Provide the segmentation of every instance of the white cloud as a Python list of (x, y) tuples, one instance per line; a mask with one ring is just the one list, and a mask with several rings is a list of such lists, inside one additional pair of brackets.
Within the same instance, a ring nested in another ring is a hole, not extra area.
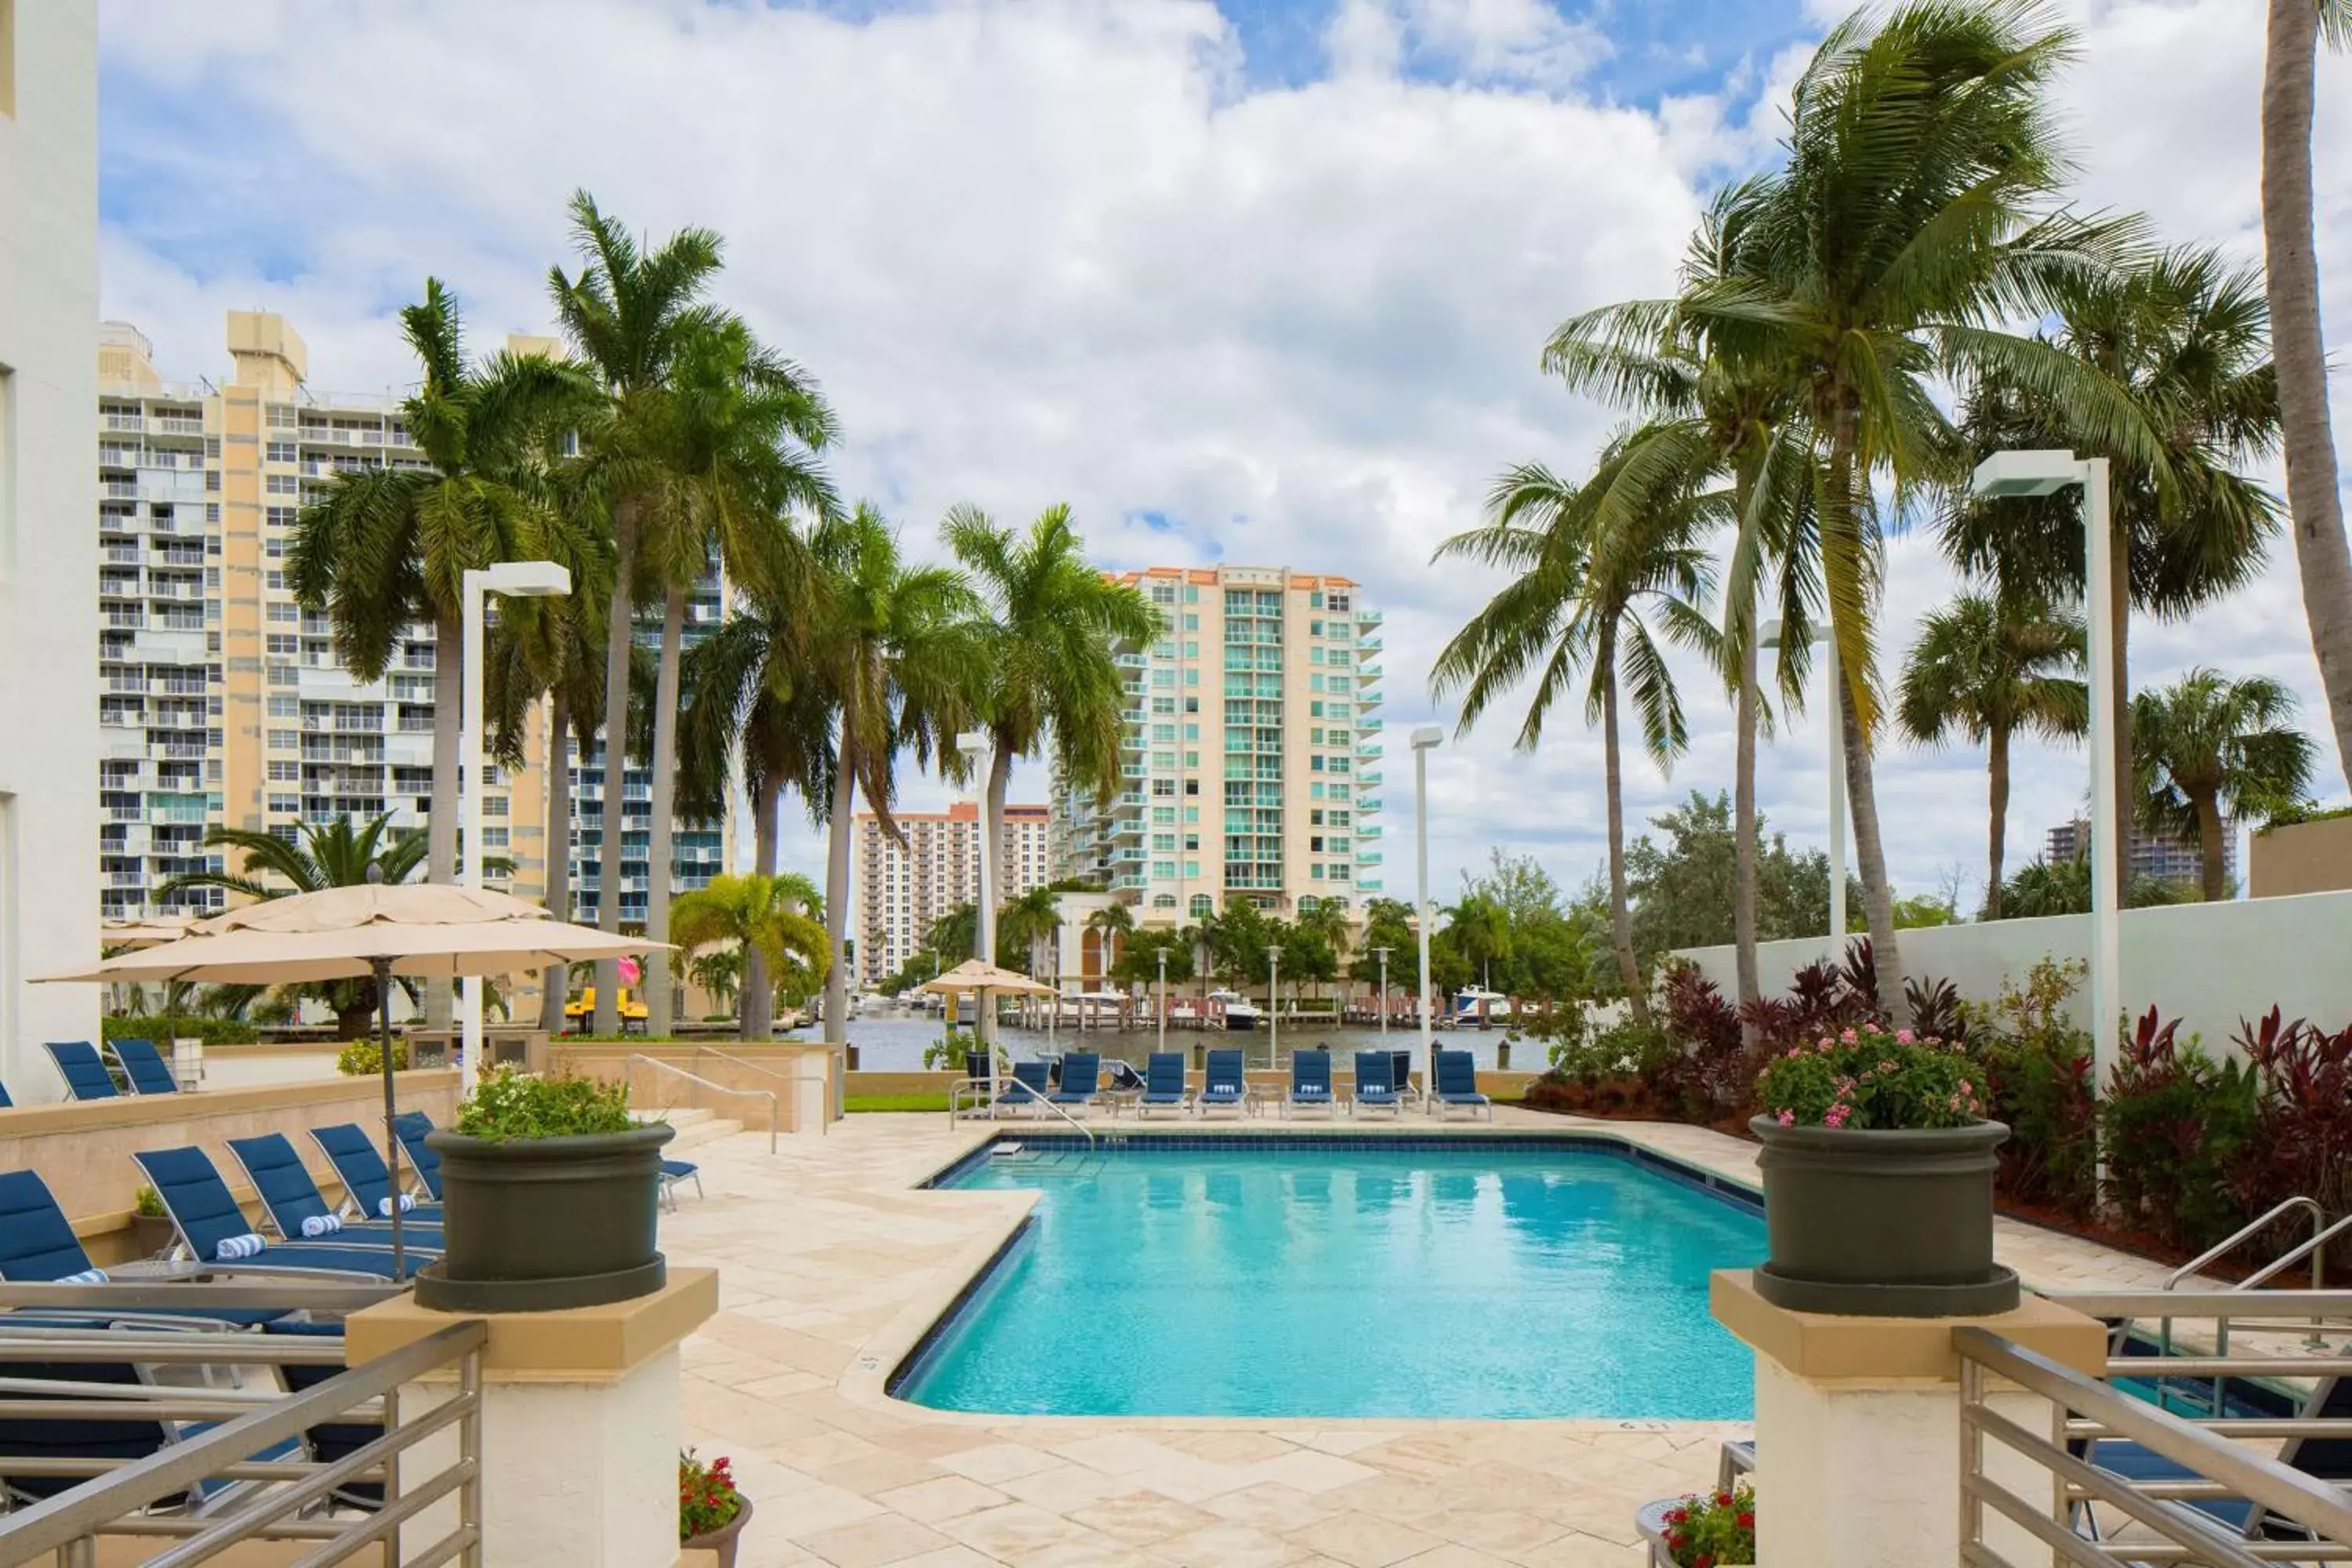
[[(1769, 153), (1798, 52), (1760, 63), (1722, 97), (1675, 100), (1655, 112), (1601, 106), (1574, 89), (1606, 44), (1534, 0), (1344, 0), (1324, 38), (1335, 73), (1307, 87), (1244, 90), (1237, 35), (1201, 0), (958, 0), (862, 24), (768, 7), (441, 0), (410, 7), (111, 5), (106, 14), (108, 89), (143, 107), (107, 154), (110, 174), (160, 183), (105, 239), (104, 308), (147, 329), (169, 374), (217, 373), (223, 310), (265, 305), (296, 321), (321, 386), (373, 388), (412, 377), (390, 314), (432, 270), (461, 291), (481, 344), (506, 330), (546, 331), (545, 268), (569, 258), (562, 205), (576, 186), (646, 231), (708, 223), (729, 239), (722, 297), (823, 378), (851, 437), (835, 466), (846, 492), (882, 500), (923, 552), (946, 505), (971, 500), (1012, 521), (1066, 499), (1106, 562), (1249, 561), (1350, 574), (1388, 613), (1389, 725), (1426, 721), (1430, 656), (1496, 584), (1465, 568), (1426, 565), (1434, 541), (1473, 521), (1490, 477), (1512, 460), (1580, 461), (1611, 421), (1544, 383), (1534, 362), (1549, 329), (1584, 307), (1665, 289), (1700, 202), (1696, 183)], [(2250, 236), (2260, 30), (2252, 0), (2098, 7), (2084, 66), (2069, 79), (2092, 200), (2147, 206), (2179, 237)], [(1538, 851), (1576, 880), (1601, 857), (1600, 746), (1569, 711), (1533, 758), (1507, 752), (1515, 714), (1433, 759), (1433, 877), (1444, 891), (1495, 842)], [(1895, 878), (1913, 891), (1982, 855), (1983, 782), (1972, 758), (1892, 753), (1880, 769)], [(2179, 629), (2145, 628), (2134, 661), (2144, 679), (2196, 658), (2284, 670), (2316, 697), (2285, 557), (2256, 590)], [(2338, 342), (2352, 342), (2347, 61), (2324, 77), (2325, 256)], [(1775, 825), (1816, 840), (1823, 826), (1818, 728), (1801, 721), (1769, 752), (1759, 793)], [(1729, 780), (1728, 713), (1692, 681), (1696, 744), (1670, 783), (1629, 762), (1631, 817)], [(2010, 849), (2014, 863), (2080, 794), (2076, 757), (2021, 757)], [(1888, 644), (1948, 585), (1925, 541), (1895, 547)], [(1411, 762), (1397, 744), (1388, 771), (1389, 891), (1410, 891)]]

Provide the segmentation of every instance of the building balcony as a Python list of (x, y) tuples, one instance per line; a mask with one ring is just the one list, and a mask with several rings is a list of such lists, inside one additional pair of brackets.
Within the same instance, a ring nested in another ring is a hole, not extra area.
[(1382, 854), (1376, 850), (1360, 850), (1356, 853), (1355, 863), (1359, 866), (1378, 866), (1382, 864)]
[[(1380, 705), (1382, 700), (1381, 694), (1376, 690), (1362, 690), (1356, 695), (1356, 702), (1360, 710), (1368, 710)], [(1369, 728), (1378, 726), (1381, 722), (1378, 719), (1367, 717), (1359, 721), (1360, 726)]]
[(1379, 743), (1359, 743), (1355, 752), (1356, 758), (1367, 760), (1378, 760), (1384, 756), (1384, 749)]

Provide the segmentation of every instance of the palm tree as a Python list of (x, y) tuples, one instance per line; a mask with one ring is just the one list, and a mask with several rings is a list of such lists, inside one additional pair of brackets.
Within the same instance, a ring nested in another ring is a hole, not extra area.
[(1587, 673), (1585, 713), (1602, 731), (1612, 906), (1620, 981), (1635, 1016), (1647, 1018), (1646, 998), (1632, 942), (1624, 864), (1622, 755), (1619, 738), (1620, 661), (1627, 666), (1646, 749), (1662, 770), (1683, 750), (1688, 738), (1678, 691), (1646, 614), (1654, 614), (1665, 637), (1719, 657), (1720, 640), (1699, 605), (1712, 584), (1713, 564), (1698, 542), (1711, 515), (1708, 498), (1692, 493), (1692, 470), (1673, 467), (1661, 476), (1644, 467), (1645, 434), (1638, 430), (1611, 441), (1590, 479), (1571, 485), (1535, 464), (1507, 472), (1489, 495), (1490, 523), (1446, 540), (1435, 557), (1465, 556), (1521, 574), (1448, 643), (1432, 668), (1433, 689), (1462, 691), (1459, 732), (1467, 733), (1490, 703), (1531, 673), (1540, 672), (1515, 744), (1534, 751), (1553, 702), (1581, 669)]
[[(2269, 362), (2262, 281), (2255, 269), (2231, 268), (2213, 250), (2183, 247), (2114, 273), (2058, 279), (2048, 292), (2056, 324), (2047, 339), (2122, 392), (2146, 414), (2161, 461), (2156, 463), (2074, 427), (2063, 407), (1995, 375), (1973, 387), (1962, 427), (1969, 465), (2001, 447), (2065, 447), (2110, 458), (2113, 574), (2110, 605), (2115, 629), (2111, 703), (2121, 757), (2132, 755), (2128, 627), (2133, 607), (2177, 619), (2242, 585), (2260, 571), (2275, 523), (2275, 501), (2266, 486), (2235, 470), (2270, 455), (2279, 433), (2276, 386)], [(1945, 524), (1945, 548), (1958, 564), (2052, 599), (2081, 597), (2085, 586), (2082, 512), (2074, 495), (2038, 500), (1975, 501), (1959, 496)], [(2133, 786), (2118, 772), (2117, 821), (2130, 820)]]
[(2277, 381), (2286, 465), (2286, 489), (2308, 626), (2330, 711), (2340, 766), (2352, 780), (2352, 550), (2347, 546), (2333, 440), (2316, 261), (2312, 148), (2317, 47), (2323, 34), (2336, 47), (2352, 41), (2352, 0), (2270, 0), (2262, 118), (2262, 189), (2267, 300), (2276, 346)]
[(1478, 973), (1482, 989), (1491, 989), (1492, 964), (1496, 958), (1507, 958), (1511, 949), (1508, 914), (1499, 904), (1476, 893), (1466, 893), (1444, 912), (1454, 947)]
[(1122, 900), (1097, 910), (1086, 920), (1086, 928), (1097, 933), (1100, 952), (1102, 973), (1108, 976), (1116, 963), (1121, 941), (1130, 935), (1136, 928), (1132, 907)]
[(996, 953), (992, 955), (995, 963), (1029, 973), (1034, 979), (1045, 980), (1050, 976), (1036, 973), (1044, 967), (1043, 952), (1056, 937), (1064, 922), (1059, 910), (1059, 894), (1048, 887), (1039, 886), (999, 905), (996, 925)]
[[(805, 994), (825, 979), (830, 964), (827, 931), (810, 916), (823, 901), (814, 885), (797, 874), (767, 875), (757, 873), (747, 876), (721, 875), (679, 898), (673, 910), (673, 938), (685, 952), (721, 942), (731, 942), (742, 954), (759, 953), (764, 961), (761, 984), (772, 989), (780, 984)], [(749, 973), (739, 1004), (740, 1037), (746, 1041), (765, 1039), (765, 1033), (755, 1034)]]
[[(813, 455), (835, 437), (834, 418), (808, 375), (761, 346), (740, 321), (728, 316), (688, 337), (665, 383), (605, 435), (606, 452), (623, 454), (635, 502), (643, 565), (659, 584), (664, 603), (653, 731), (647, 934), (656, 941), (666, 936), (671, 891), (677, 778), (678, 694), (687, 599), (717, 562), (728, 576), (788, 605), (806, 605), (810, 574), (804, 542), (787, 519), (793, 510), (824, 517), (838, 505)], [(667, 972), (656, 966), (646, 984), (649, 1032), (667, 1034), (671, 1012)]]
[(845, 940), (850, 881), (850, 837), (856, 796), (861, 790), (887, 835), (905, 842), (893, 815), (898, 752), (910, 749), (921, 766), (951, 755), (951, 739), (961, 720), (963, 683), (976, 662), (969, 622), (978, 604), (961, 574), (945, 567), (909, 567), (901, 560), (897, 533), (877, 511), (861, 504), (853, 514), (820, 521), (809, 543), (815, 569), (809, 679), (816, 682), (835, 721), (835, 765), (830, 803), (825, 910), (831, 967), (824, 983), (824, 1024), (828, 1044), (846, 1047), (847, 990)]
[(1845, 688), (1843, 707), (1851, 816), (1883, 1008), (1891, 1013), (1903, 994), (1900, 954), (1876, 805), (1871, 748), (1880, 718), (1874, 622), (1882, 570), (1879, 482), (1885, 479), (1899, 512), (1921, 489), (1948, 481), (1958, 445), (1933, 394), (1937, 380), (1998, 377), (2032, 387), (2099, 446), (2162, 464), (2140, 411), (2121, 391), (2055, 345), (2000, 331), (2001, 320), (2039, 313), (2052, 280), (2109, 268), (2137, 247), (2137, 220), (2078, 220), (2063, 209), (2066, 164), (2048, 97), (2048, 84), (2074, 50), (2070, 31), (2041, 28), (2042, 13), (2016, 4), (1918, 0), (1887, 13), (1860, 12), (1830, 33), (1796, 86), (1784, 169), (1762, 180), (1730, 275), (1689, 285), (1677, 299), (1620, 305), (1586, 319), (1585, 331), (1612, 342), (1644, 349), (1674, 324), (1698, 334), (1738, 363), (1782, 364), (1818, 453), (1807, 555), (1817, 567)]
[(1988, 745), (1990, 820), (1986, 919), (1999, 919), (2010, 782), (2010, 740), (2022, 729), (2054, 739), (2080, 736), (2087, 726), (2087, 694), (2081, 672), (2085, 633), (2080, 617), (2014, 594), (2000, 599), (1968, 594), (1927, 617), (1904, 668), (1896, 712), (1900, 727), (1916, 741), (1936, 745), (1957, 738)]
[(2201, 847), (2203, 897), (2210, 902), (2227, 897), (2223, 856), (2229, 819), (2264, 816), (2288, 807), (2306, 797), (2315, 750), (2308, 737), (2294, 725), (2295, 700), (2284, 684), (2265, 677), (2231, 678), (2200, 667), (2165, 689), (2141, 691), (2133, 700), (2135, 730), (2134, 779), (2140, 796), (2139, 820), (2144, 827), (2194, 838)]
[[(381, 679), (411, 622), (427, 621), (435, 627), (434, 767), (428, 829), (428, 876), (437, 883), (456, 880), (464, 574), (505, 561), (544, 558), (556, 552), (557, 520), (528, 479), (547, 431), (581, 405), (588, 386), (577, 370), (564, 362), (503, 353), (469, 366), (457, 302), (438, 279), (427, 278), (424, 300), (401, 310), (404, 335), (423, 366), (423, 383), (403, 405), (406, 426), (431, 468), (369, 468), (337, 475), (297, 519), (286, 564), (286, 582), (305, 612), (329, 616), (340, 661), (362, 681)], [(447, 987), (434, 984), (425, 990), (428, 1018), (446, 1025)]]
[[(662, 392), (698, 338), (728, 319), (700, 298), (709, 280), (720, 268), (720, 239), (708, 228), (685, 228), (648, 252), (581, 190), (570, 203), (574, 239), (585, 265), (576, 279), (552, 267), (549, 281), (557, 316), (578, 354), (593, 370), (607, 400), (585, 429), (592, 484), (610, 510), (616, 560), (607, 615), (604, 792), (599, 838), (599, 927), (619, 931), (629, 666), (639, 576), (646, 570), (640, 539), (646, 493), (656, 478), (656, 445), (643, 434), (652, 427)], [(618, 964), (609, 960), (599, 965), (594, 1029), (601, 1035), (618, 1031)], [(670, 868), (659, 864), (648, 884), (667, 886)]]
[[(260, 901), (337, 887), (361, 886), (375, 879), (389, 886), (408, 881), (428, 857), (427, 837), (418, 830), (393, 831), (388, 812), (356, 828), (349, 816), (303, 826), (299, 845), (265, 831), (212, 826), (204, 836), (206, 847), (240, 850), (243, 863), (239, 872), (204, 870), (175, 875), (158, 887), (159, 900), (187, 889), (215, 889)], [(323, 1000), (335, 1013), (338, 1039), (362, 1038), (378, 1009), (379, 999), (373, 975), (307, 984), (289, 989)]]
[(1066, 505), (1056, 505), (1037, 517), (1024, 536), (998, 527), (976, 508), (955, 507), (942, 522), (942, 537), (988, 603), (981, 651), (972, 665), (976, 716), (993, 742), (982, 826), (992, 847), (1002, 842), (1005, 793), (1014, 758), (1037, 754), (1050, 742), (1055, 771), (1074, 789), (1097, 791), (1106, 806), (1117, 787), (1124, 689), (1113, 650), (1117, 644), (1141, 647), (1164, 635), (1165, 619), (1134, 585), (1111, 581), (1088, 562)]

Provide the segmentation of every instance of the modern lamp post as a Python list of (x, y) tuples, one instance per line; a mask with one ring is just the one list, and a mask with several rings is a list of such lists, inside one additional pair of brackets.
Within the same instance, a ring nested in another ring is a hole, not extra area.
[[(974, 958), (985, 965), (993, 962), (993, 909), (989, 875), (992, 860), (986, 811), (987, 777), (991, 765), (991, 738), (986, 731), (961, 731), (957, 738), (957, 748), (973, 774), (976, 808), (976, 860), (977, 884)], [(975, 1031), (987, 1053), (994, 1075), (994, 1033), (988, 992), (975, 992)]]
[(1392, 949), (1387, 946), (1381, 946), (1372, 950), (1377, 953), (1380, 963), (1380, 1005), (1379, 1031), (1383, 1038), (1388, 1031), (1388, 960)]
[(1269, 1052), (1268, 1067), (1273, 1069), (1278, 1063), (1278, 968), (1281, 948), (1270, 944), (1265, 950), (1269, 962), (1269, 1001), (1268, 1005)]
[(1163, 946), (1156, 953), (1158, 974), (1157, 1050), (1165, 1052), (1167, 1020), (1167, 951)]
[[(1843, 698), (1840, 662), (1833, 638), (1826, 626), (1817, 629), (1811, 643), (1826, 648), (1827, 770), (1829, 785), (1830, 937), (1832, 963), (1843, 962), (1846, 930), (1846, 888), (1847, 796), (1843, 731)], [(1783, 622), (1777, 617), (1763, 624), (1761, 647), (1777, 649), (1782, 640)]]
[(2046, 496), (2079, 484), (2084, 494), (2090, 713), (2092, 909), (2089, 977), (2094, 1082), (2105, 1083), (2113, 1066), (2122, 1005), (2120, 998), (2120, 930), (2116, 894), (2121, 847), (2116, 804), (2119, 763), (2113, 701), (2115, 618), (2111, 590), (2114, 572), (2108, 460), (2079, 458), (2064, 448), (1997, 451), (1978, 466), (1970, 481), (1972, 494), (1985, 498)]
[(1416, 829), (1416, 919), (1418, 954), (1418, 1015), (1424, 1089), (1434, 1084), (1433, 1028), (1431, 1014), (1430, 936), (1432, 911), (1428, 890), (1428, 815), (1426, 787), (1426, 761), (1429, 752), (1442, 742), (1444, 731), (1438, 725), (1416, 728), (1409, 736), (1414, 760)]
[[(461, 582), (461, 834), (459, 879), (463, 886), (479, 889), (482, 879), (486, 598), (491, 595), (519, 598), (563, 597), (571, 594), (571, 575), (564, 566), (548, 560), (501, 563), (486, 569), (465, 571)], [(476, 1085), (482, 1046), (484, 981), (478, 974), (463, 978), (460, 1095), (469, 1095)], [(619, 879), (617, 846), (604, 858), (604, 896), (617, 900)], [(647, 963), (663, 961), (658, 955), (648, 955)], [(656, 874), (667, 875), (667, 868), (656, 868)]]

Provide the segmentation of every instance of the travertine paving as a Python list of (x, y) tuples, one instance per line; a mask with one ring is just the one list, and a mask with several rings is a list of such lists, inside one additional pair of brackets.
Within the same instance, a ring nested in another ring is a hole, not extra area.
[[(912, 1190), (987, 1133), (932, 1116), (859, 1116), (768, 1154), (764, 1135), (742, 1135), (696, 1149), (709, 1194), (664, 1219), (664, 1247), (675, 1260), (721, 1268), (722, 1311), (684, 1347), (688, 1436), (707, 1457), (728, 1454), (757, 1511), (742, 1540), (741, 1568), (817, 1563), (853, 1568), (1004, 1564), (1234, 1568), (1315, 1563), (1425, 1568), (1637, 1568), (1644, 1560), (1631, 1521), (1642, 1501), (1710, 1485), (1721, 1439), (1747, 1433), (1739, 1424), (1633, 1421), (1397, 1422), (992, 1417), (929, 1411), (886, 1399), (881, 1380), (1025, 1214), (1029, 1194)], [(2002, 1226), (2001, 1254), (2032, 1281), (2053, 1287), (2154, 1284), (2157, 1266), (2028, 1227)], [(1754, 1180), (1751, 1148), (1703, 1129), (1608, 1122), (1606, 1129), (1736, 1177)], [(1503, 1110), (1496, 1126), (1564, 1130), (1561, 1119)], [(1269, 1121), (1244, 1130), (1305, 1131)]]

